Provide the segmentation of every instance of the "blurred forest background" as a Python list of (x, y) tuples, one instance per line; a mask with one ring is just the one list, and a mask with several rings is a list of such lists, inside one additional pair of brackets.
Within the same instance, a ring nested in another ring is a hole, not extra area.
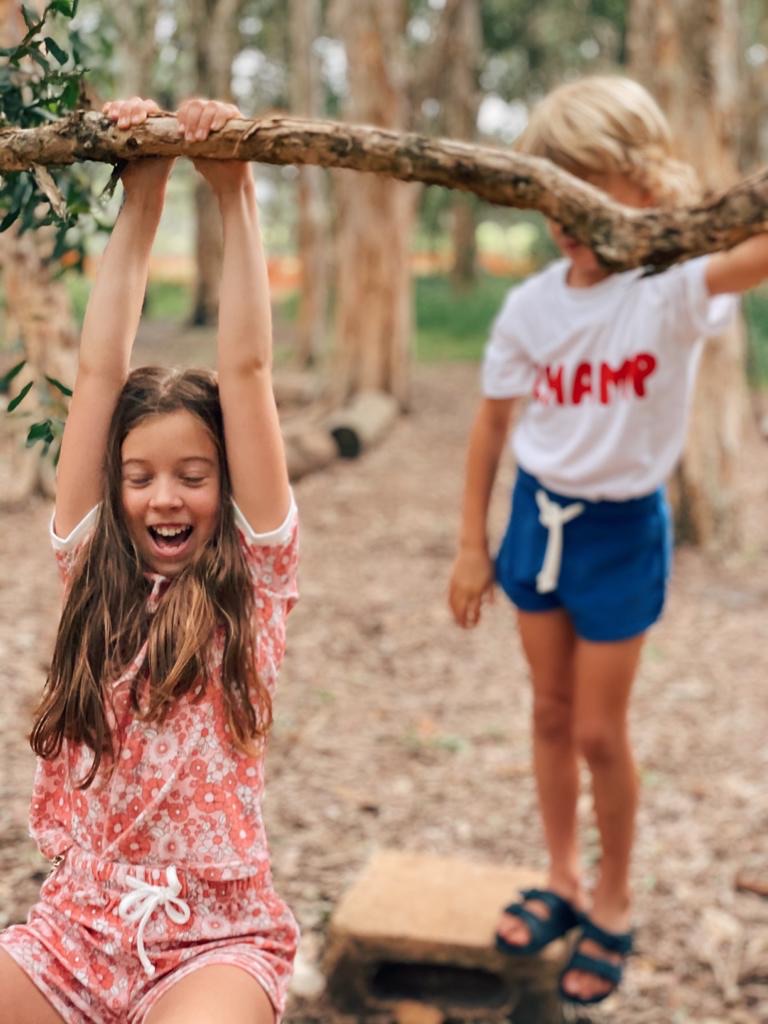
[[(92, 106), (120, 95), (152, 95), (169, 111), (191, 93), (232, 99), (249, 118), (275, 112), (342, 120), (508, 147), (523, 129), (530, 106), (555, 84), (588, 73), (629, 73), (651, 88), (670, 117), (682, 155), (696, 165), (707, 190), (719, 190), (768, 160), (768, 131), (762, 101), (768, 87), (768, 14), (761, 0), (674, 0), (661, 5), (645, 0), (538, 0), (238, 0), (134, 0), (129, 5), (83, 0), (73, 20), (50, 27), (52, 45), (75, 50), (88, 70), (86, 93)], [(555, 255), (540, 216), (490, 205), (466, 193), (402, 183), (349, 171), (260, 166), (256, 169), (275, 301), (278, 367), (313, 371), (313, 392), (340, 406), (361, 391), (392, 395), (400, 410), (409, 409), (413, 361), (478, 360), (493, 316), (510, 284)], [(768, 384), (768, 289), (762, 288), (745, 300), (745, 324), (706, 355), (687, 454), (676, 481), (679, 537), (710, 546), (738, 544), (738, 495), (733, 492), (732, 461), (756, 423), (766, 428), (765, 388)], [(0, 373), (23, 351), (34, 368), (70, 382), (90, 274), (117, 206), (84, 201), (77, 237), (49, 263), (44, 231), (18, 235), (20, 220), (0, 236), (0, 295), (5, 294)], [(143, 329), (157, 325), (161, 335), (215, 324), (220, 255), (219, 225), (210, 193), (183, 160), (175, 173), (153, 261)], [(25, 28), (18, 2), (0, 0), (0, 24), (6, 45), (19, 39)], [(79, 164), (68, 175), (106, 183), (109, 167)], [(15, 502), (30, 487), (31, 469), (10, 495)], [(12, 89), (2, 88), (7, 117)]]
[[(531, 697), (510, 611), (498, 601), (479, 630), (467, 635), (450, 625), (443, 592), (455, 546), (463, 454), (477, 390), (477, 363), (493, 317), (510, 285), (554, 256), (539, 215), (485, 204), (467, 194), (323, 168), (255, 166), (274, 298), (278, 398), (295, 476), (324, 463), (328, 440), (293, 446), (294, 436), (370, 394), (389, 399), (391, 437), (356, 463), (330, 462), (297, 484), (302, 518), (302, 600), (293, 616), (270, 755), (266, 813), (276, 881), (302, 922), (304, 963), (317, 967), (334, 906), (372, 852), (387, 846), (542, 868), (528, 733)], [(718, 190), (768, 162), (768, 10), (761, 0), (125, 0), (81, 0), (75, 16), (51, 19), (49, 43), (9, 69), (0, 55), (0, 124), (35, 124), (61, 116), (44, 102), (26, 109), (30, 78), (75, 50), (88, 70), (86, 94), (93, 107), (119, 95), (151, 94), (169, 111), (191, 93), (233, 99), (248, 118), (272, 112), (342, 120), (510, 147), (525, 124), (528, 110), (549, 88), (577, 75), (600, 72), (630, 73), (649, 86), (671, 118), (682, 155), (695, 164), (707, 189)], [(706, 349), (685, 458), (674, 482), (679, 537), (696, 542), (678, 553), (668, 612), (648, 643), (632, 711), (644, 794), (635, 868), (639, 949), (620, 994), (589, 1020), (642, 1024), (763, 1024), (768, 1020), (768, 951), (765, 651), (767, 583), (768, 286), (744, 298), (744, 323)], [(26, 175), (6, 176), (0, 197), (0, 376), (11, 401), (31, 375), (39, 382), (16, 414), (0, 416), (0, 690), (0, 926), (24, 918), (47, 868), (28, 838), (26, 819), (34, 762), (25, 735), (47, 668), (60, 602), (59, 584), (44, 542), (53, 488), (52, 462), (23, 445), (32, 418), (65, 414), (59, 389), (45, 390), (45, 375), (71, 384), (89, 280), (120, 200), (90, 200), (110, 177), (107, 165), (82, 164), (54, 174), (80, 221), (56, 245), (53, 227), (34, 228), (37, 202)], [(182, 159), (173, 174), (152, 268), (135, 361), (197, 363), (213, 360), (220, 245), (209, 194)], [(0, 0), (0, 48), (18, 44), (28, 25), (17, 0)], [(334, 1019), (298, 989), (289, 1020), (309, 1024)], [(512, 466), (504, 465), (491, 514), (493, 533), (503, 527)], [(592, 865), (598, 855), (596, 830), (586, 828), (585, 855)], [(79, 88), (59, 83), (65, 110), (76, 105)], [(54, 0), (69, 15), (71, 0)]]

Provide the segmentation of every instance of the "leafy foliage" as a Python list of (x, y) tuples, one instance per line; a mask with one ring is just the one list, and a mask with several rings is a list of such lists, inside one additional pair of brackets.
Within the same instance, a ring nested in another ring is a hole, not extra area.
[[(0, 130), (10, 128), (35, 128), (89, 106), (85, 85), (86, 61), (96, 56), (101, 57), (103, 46), (98, 38), (87, 39), (70, 24), (77, 12), (78, 0), (51, 0), (40, 14), (23, 3), (20, 8), (27, 31), (16, 45), (0, 49)], [(82, 215), (95, 212), (98, 197), (91, 175), (81, 164), (49, 171), (64, 202), (63, 213), (57, 213), (31, 170), (3, 175), (0, 193), (0, 233), (15, 225), (18, 233), (45, 228), (51, 241), (46, 258), (63, 272), (67, 268), (83, 269), (86, 238), (93, 230), (93, 221), (83, 219)], [(27, 434), (27, 444), (42, 442), (45, 451), (62, 436), (63, 420), (53, 414), (42, 421), (33, 423)], [(59, 381), (46, 376), (47, 386), (37, 388), (42, 406), (58, 413), (64, 410), (64, 398), (72, 392)], [(0, 378), (0, 393), (9, 394), (13, 380), (26, 364), (22, 360)], [(7, 413), (17, 409), (33, 387), (34, 381), (28, 381), (8, 403)], [(103, 227), (96, 216), (96, 227)]]
[[(93, 54), (93, 41), (86, 41), (80, 31), (69, 26), (65, 31), (49, 22), (58, 18), (72, 19), (77, 12), (78, 0), (51, 0), (40, 15), (24, 4), (21, 8), (27, 31), (17, 45), (0, 49), (0, 127), (35, 128), (90, 106), (86, 98), (84, 61)], [(0, 193), (0, 233), (15, 223), (20, 233), (49, 225), (53, 225), (53, 242), (49, 258), (66, 266), (81, 269), (85, 253), (85, 237), (91, 226), (78, 225), (78, 216), (92, 211), (97, 197), (90, 175), (81, 165), (50, 170), (66, 205), (66, 214), (58, 216), (30, 170), (3, 175)]]

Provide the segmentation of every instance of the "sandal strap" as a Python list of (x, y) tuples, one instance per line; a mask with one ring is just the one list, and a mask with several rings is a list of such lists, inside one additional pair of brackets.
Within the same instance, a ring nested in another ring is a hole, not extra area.
[(625, 956), (632, 952), (633, 944), (633, 935), (631, 931), (624, 933), (615, 933), (606, 931), (594, 923), (591, 919), (584, 917), (582, 927), (582, 938), (592, 940), (608, 951)]
[[(530, 942), (517, 946), (506, 943), (502, 936), (497, 938), (503, 945), (503, 951), (524, 954), (532, 954), (568, 932), (579, 923), (579, 918), (574, 909), (568, 902), (554, 893), (545, 890), (529, 889), (521, 892), (522, 902), (515, 902), (504, 908), (504, 913), (517, 917), (527, 925), (530, 933)], [(549, 914), (543, 917), (536, 914), (525, 906), (524, 902), (529, 900), (540, 900), (549, 910)]]
[(616, 988), (620, 983), (623, 975), (623, 965), (617, 964), (576, 951), (568, 963), (564, 973), (577, 970), (594, 975), (609, 982)]
[(544, 929), (549, 930), (551, 923), (551, 917), (541, 918), (526, 908), (520, 903), (514, 903), (504, 908), (504, 913), (511, 915), (520, 919), (527, 925), (531, 934), (530, 941), (527, 945), (537, 942), (540, 938)]
[(520, 891), (524, 901), (530, 901), (534, 900), (544, 903), (552, 913), (559, 913), (565, 910), (576, 915), (570, 903), (553, 891), (533, 888)]

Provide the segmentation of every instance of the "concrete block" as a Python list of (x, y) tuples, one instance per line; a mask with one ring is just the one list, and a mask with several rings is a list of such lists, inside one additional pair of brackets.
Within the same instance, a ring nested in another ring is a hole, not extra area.
[(330, 999), (338, 1011), (372, 1019), (388, 1010), (393, 1018), (403, 1017), (403, 1005), (419, 1004), (436, 1009), (449, 1020), (484, 1021), (509, 1020), (518, 1004), (543, 1008), (538, 1024), (560, 1024), (559, 1008), (552, 998), (566, 952), (565, 942), (553, 943), (544, 953), (534, 957), (507, 957), (494, 950), (493, 937), (500, 908), (515, 899), (520, 889), (542, 883), (541, 877), (533, 870), (390, 850), (377, 853), (342, 899), (331, 919), (324, 965)]

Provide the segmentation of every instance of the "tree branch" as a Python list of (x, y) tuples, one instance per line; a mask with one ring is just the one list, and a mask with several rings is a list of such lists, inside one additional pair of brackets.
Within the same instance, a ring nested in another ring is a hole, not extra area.
[(275, 164), (315, 164), (383, 174), (405, 181), (416, 181), (472, 192), (494, 204), (536, 210), (563, 225), (572, 236), (591, 247), (606, 266), (615, 271), (641, 266), (664, 267), (679, 260), (730, 247), (768, 228), (768, 170), (750, 177), (723, 194), (689, 208), (670, 210), (638, 210), (621, 206), (596, 189), (545, 160), (466, 143), (337, 122), (273, 116), (252, 120), (233, 120), (203, 143), (184, 142), (173, 115), (156, 116), (139, 128), (123, 131), (95, 112), (79, 112), (69, 117), (34, 129), (0, 128), (0, 172), (28, 170), (34, 165), (69, 164), (83, 159), (109, 162), (157, 155), (240, 159)]

